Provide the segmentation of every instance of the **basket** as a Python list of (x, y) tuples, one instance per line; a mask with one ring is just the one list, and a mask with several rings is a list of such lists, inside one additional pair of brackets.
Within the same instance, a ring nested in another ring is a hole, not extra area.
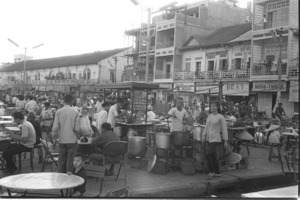
[(195, 160), (192, 158), (186, 158), (181, 160), (180, 159), (180, 164), (182, 173), (185, 175), (191, 175), (195, 174), (196, 164), (195, 165)]

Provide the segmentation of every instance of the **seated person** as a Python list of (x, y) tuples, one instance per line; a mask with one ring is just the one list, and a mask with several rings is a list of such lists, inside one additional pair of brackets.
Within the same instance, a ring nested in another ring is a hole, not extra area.
[[(91, 162), (94, 164), (101, 164), (103, 160), (103, 155), (102, 153), (106, 144), (107, 144), (114, 141), (120, 141), (120, 139), (118, 135), (113, 132), (110, 124), (108, 123), (103, 123), (102, 126), (102, 131), (101, 129), (102, 134), (92, 140), (92, 145), (94, 145), (94, 153), (92, 153), (89, 157), (90, 162)], [(114, 166), (113, 163), (108, 171), (106, 168), (105, 173), (105, 175), (108, 176), (112, 176), (114, 173)], [(110, 157), (111, 159), (115, 159), (118, 160), (119, 158), (114, 157)]]
[(236, 119), (236, 121), (233, 125), (233, 127), (245, 127), (245, 121), (246, 113), (245, 112), (241, 112), (240, 115), (240, 117)]
[(36, 135), (35, 130), (32, 124), (26, 120), (24, 118), (23, 112), (17, 111), (13, 114), (14, 121), (17, 125), (21, 125), (20, 130), (21, 128), (21, 134), (17, 134), (12, 132), (9, 132), (9, 137), (15, 140), (19, 141), (19, 143), (14, 143), (9, 145), (3, 152), (3, 158), (5, 159), (6, 163), (6, 168), (5, 172), (8, 172), (13, 173), (17, 168), (14, 163), (13, 160), (13, 155), (21, 153), (30, 151), (34, 146), (36, 142)]
[(280, 133), (278, 129), (281, 127), (277, 125), (273, 125), (273, 124), (267, 129), (264, 130), (267, 132), (267, 136), (268, 140), (267, 138), (269, 144), (280, 144), (281, 142), (280, 138), (281, 139)]
[[(29, 112), (27, 119), (27, 121), (31, 123), (33, 126), (35, 130), (36, 136), (36, 140), (35, 145), (37, 145), (41, 143), (40, 138), (42, 137), (42, 133), (40, 123), (36, 120), (36, 116), (34, 112)], [(42, 148), (38, 148), (37, 155), (38, 153), (39, 159), (38, 163), (41, 164), (43, 159), (43, 155)]]
[(75, 175), (82, 177), (84, 180), (84, 184), (81, 185), (74, 188), (71, 194), (72, 197), (82, 197), (82, 196), (86, 190), (86, 177), (87, 179), (86, 171), (84, 167), (84, 159), (83, 155), (79, 154), (76, 154), (74, 158), (73, 164), (74, 168), (72, 172)]

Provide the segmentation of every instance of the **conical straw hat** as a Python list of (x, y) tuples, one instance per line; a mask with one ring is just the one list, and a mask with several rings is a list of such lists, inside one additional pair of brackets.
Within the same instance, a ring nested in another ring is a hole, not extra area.
[(253, 136), (248, 132), (246, 130), (242, 130), (244, 131), (235, 134), (235, 137), (242, 140), (253, 140)]
[(267, 131), (267, 132), (275, 130), (276, 129), (281, 127), (277, 125), (272, 125), (274, 124), (270, 125), (271, 126), (267, 129), (264, 130)]
[(225, 156), (225, 160), (227, 164), (236, 164), (241, 161), (242, 157), (240, 154), (232, 152), (231, 152)]

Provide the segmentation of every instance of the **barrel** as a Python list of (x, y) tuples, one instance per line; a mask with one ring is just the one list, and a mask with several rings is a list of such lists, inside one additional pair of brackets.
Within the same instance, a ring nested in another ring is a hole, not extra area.
[(157, 149), (158, 148), (166, 149), (170, 148), (171, 141), (171, 137), (170, 133), (166, 133), (160, 132), (161, 133), (156, 133), (156, 141), (155, 141)]
[(193, 135), (193, 139), (197, 141), (201, 141), (202, 140), (202, 136), (205, 128), (205, 126), (194, 126)]
[(132, 137), (128, 137), (128, 155), (135, 156), (140, 156), (145, 155), (146, 147), (146, 139), (147, 138), (138, 136), (134, 136)]

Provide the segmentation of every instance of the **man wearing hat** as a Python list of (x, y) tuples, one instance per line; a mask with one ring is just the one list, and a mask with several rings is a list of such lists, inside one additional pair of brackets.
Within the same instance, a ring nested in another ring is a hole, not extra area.
[(268, 143), (271, 144), (278, 144), (282, 143), (280, 141), (280, 133), (278, 129), (281, 127), (277, 125), (273, 125), (273, 124), (267, 129), (264, 130), (267, 132)]

